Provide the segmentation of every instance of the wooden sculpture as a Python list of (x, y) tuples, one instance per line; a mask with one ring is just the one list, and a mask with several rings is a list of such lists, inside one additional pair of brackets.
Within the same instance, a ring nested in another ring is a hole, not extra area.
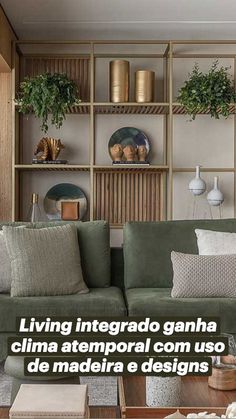
[(138, 154), (138, 158), (140, 162), (145, 162), (147, 157), (147, 149), (145, 145), (141, 145), (139, 146), (138, 147), (138, 151), (137, 149)]
[(121, 161), (122, 159), (123, 153), (123, 149), (121, 145), (120, 144), (116, 144), (110, 148), (110, 153), (113, 160), (114, 161)]
[(47, 137), (43, 137), (39, 142), (35, 150), (34, 155), (36, 155), (38, 160), (45, 161), (55, 161), (58, 157), (61, 150), (65, 148), (60, 139), (56, 139)]
[(127, 161), (135, 161), (136, 153), (136, 148), (132, 145), (129, 145), (125, 146), (123, 150), (124, 154), (125, 157)]

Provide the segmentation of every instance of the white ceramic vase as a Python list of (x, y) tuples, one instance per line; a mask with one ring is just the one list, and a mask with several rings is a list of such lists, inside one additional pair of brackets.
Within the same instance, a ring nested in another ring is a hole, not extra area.
[(214, 186), (212, 190), (208, 193), (207, 198), (209, 205), (214, 206), (219, 206), (223, 203), (224, 199), (224, 195), (223, 194), (220, 190), (218, 184), (219, 180), (218, 176), (214, 177)]
[(204, 193), (206, 189), (206, 185), (205, 181), (201, 178), (200, 173), (200, 167), (198, 164), (196, 167), (196, 174), (195, 178), (190, 181), (189, 185), (189, 189), (192, 194), (196, 196), (201, 195)]

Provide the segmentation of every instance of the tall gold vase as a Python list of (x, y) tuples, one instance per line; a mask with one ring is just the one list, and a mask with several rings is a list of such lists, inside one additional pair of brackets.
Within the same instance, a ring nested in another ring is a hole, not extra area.
[(155, 77), (155, 73), (154, 71), (146, 70), (139, 70), (135, 72), (135, 98), (136, 102), (153, 102), (154, 98), (154, 91)]
[(128, 61), (124, 60), (114, 60), (110, 62), (110, 101), (115, 103), (120, 102), (129, 102), (129, 80), (130, 66)]

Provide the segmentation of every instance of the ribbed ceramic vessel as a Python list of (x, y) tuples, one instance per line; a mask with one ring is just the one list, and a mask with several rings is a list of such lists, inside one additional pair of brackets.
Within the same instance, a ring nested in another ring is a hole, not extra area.
[(135, 98), (136, 102), (153, 102), (154, 98), (154, 89), (155, 77), (155, 73), (154, 71), (146, 70), (139, 70), (135, 72)]
[(110, 101), (115, 103), (124, 102), (129, 102), (129, 81), (130, 65), (128, 61), (124, 60), (114, 60), (110, 62)]

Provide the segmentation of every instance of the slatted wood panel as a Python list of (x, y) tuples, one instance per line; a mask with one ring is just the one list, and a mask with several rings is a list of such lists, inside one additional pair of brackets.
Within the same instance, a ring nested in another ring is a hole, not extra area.
[(146, 104), (142, 106), (141, 104), (135, 104), (129, 103), (128, 105), (118, 104), (120, 105), (109, 103), (111, 104), (105, 105), (97, 104), (95, 107), (95, 113), (100, 114), (108, 115), (113, 114), (123, 115), (130, 114), (154, 115), (168, 114), (168, 105), (156, 104)]
[(11, 73), (0, 73), (0, 165), (1, 169), (0, 184), (0, 219), (5, 221), (11, 220), (12, 202), (12, 142), (11, 140), (12, 128), (11, 124), (12, 120), (12, 112), (11, 89)]
[[(178, 115), (186, 114), (186, 112), (185, 107), (180, 104), (173, 104), (173, 114)], [(230, 104), (229, 110), (230, 114), (235, 114), (236, 112), (236, 108), (235, 104)], [(198, 109), (198, 114), (210, 114), (210, 109), (205, 110), (202, 106), (202, 109)], [(218, 110), (219, 112), (219, 109)]]
[(22, 58), (22, 77), (29, 76), (35, 76), (46, 72), (53, 73), (66, 73), (70, 79), (75, 81), (79, 88), (80, 97), (82, 101), (89, 101), (90, 96), (89, 87), (89, 75), (90, 61), (88, 57), (82, 58), (62, 58), (52, 57), (54, 58), (46, 57), (27, 57)]
[(119, 226), (128, 221), (156, 221), (160, 220), (160, 209), (161, 199), (160, 195), (161, 187), (161, 172), (140, 170), (138, 172), (118, 170), (113, 170), (101, 172), (95, 172), (94, 177), (94, 219), (106, 219), (111, 225)]

